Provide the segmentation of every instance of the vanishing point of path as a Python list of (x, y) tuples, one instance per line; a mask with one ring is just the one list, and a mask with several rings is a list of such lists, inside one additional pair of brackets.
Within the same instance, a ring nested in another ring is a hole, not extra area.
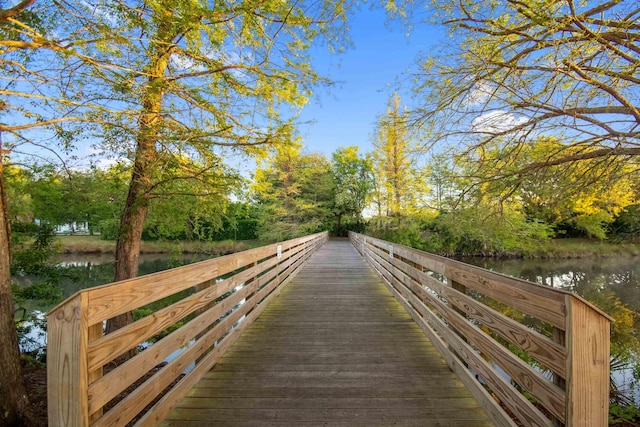
[(163, 425), (172, 426), (485, 426), (491, 425), (482, 409), (448, 367), (437, 351), (361, 257), (348, 240), (330, 240), (314, 255), (292, 281), (198, 384), (169, 416)]

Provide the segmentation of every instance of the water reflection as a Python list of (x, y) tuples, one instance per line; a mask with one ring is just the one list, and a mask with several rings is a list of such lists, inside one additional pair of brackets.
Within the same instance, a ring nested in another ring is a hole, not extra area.
[(587, 298), (595, 292), (611, 291), (630, 308), (640, 313), (640, 260), (635, 257), (620, 257), (614, 258), (566, 259), (558, 260), (500, 260), (481, 258), (466, 258), (461, 261), (474, 265), (534, 282), (573, 292)]
[[(115, 274), (114, 256), (110, 254), (62, 254), (57, 256), (52, 260), (57, 266), (65, 267), (66, 277), (60, 281), (63, 297), (67, 298), (79, 290), (94, 287), (112, 282)], [(140, 276), (157, 272), (204, 260), (211, 257), (203, 254), (176, 255), (166, 254), (142, 254), (140, 258), (139, 271), (138, 275)], [(27, 286), (42, 280), (36, 276), (27, 275), (13, 278), (16, 283)], [(40, 305), (33, 308), (45, 311), (52, 307)]]

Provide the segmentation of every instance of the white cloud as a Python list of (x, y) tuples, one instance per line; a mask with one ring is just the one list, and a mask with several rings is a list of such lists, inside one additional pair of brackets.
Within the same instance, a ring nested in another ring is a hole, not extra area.
[[(197, 71), (192, 69), (195, 65), (193, 60), (185, 55), (173, 54), (170, 59), (173, 66), (178, 70), (183, 71), (188, 70), (193, 71)], [(202, 66), (198, 68), (203, 68)]]
[(86, 10), (92, 11), (97, 17), (102, 19), (111, 25), (117, 28), (120, 24), (120, 20), (118, 18), (108, 7), (105, 2), (99, 1), (96, 3), (91, 3), (87, 1), (83, 1), (80, 3), (88, 9)]
[(490, 84), (484, 82), (480, 82), (475, 85), (467, 96), (465, 100), (467, 105), (472, 106), (476, 106), (484, 103), (490, 99), (493, 93), (494, 89)]
[(475, 118), (471, 123), (472, 131), (480, 133), (496, 133), (505, 132), (523, 124), (526, 123), (527, 119), (521, 116), (519, 117), (511, 113), (499, 110), (495, 111), (489, 112)]

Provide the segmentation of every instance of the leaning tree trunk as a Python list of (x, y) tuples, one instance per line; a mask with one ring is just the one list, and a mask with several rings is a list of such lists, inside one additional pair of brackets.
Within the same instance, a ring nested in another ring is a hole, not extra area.
[[(114, 281), (120, 281), (136, 277), (138, 273), (141, 240), (145, 220), (148, 212), (150, 181), (149, 168), (143, 161), (136, 159), (125, 206), (121, 218), (115, 253), (115, 272)], [(110, 319), (107, 323), (106, 332), (109, 333), (133, 322), (133, 315), (131, 311)], [(138, 147), (137, 153), (147, 151), (155, 152), (152, 145), (151, 149)], [(141, 154), (145, 156), (149, 154)]]
[[(7, 212), (6, 196), (2, 171), (2, 162), (0, 158), (0, 344), (0, 426), (30, 426), (35, 424), (33, 419), (30, 405), (22, 377), (19, 351), (14, 316), (14, 303), (11, 292), (10, 280), (10, 229)], [(0, 157), (2, 152), (0, 143)]]
[[(136, 140), (137, 144), (131, 181), (124, 210), (122, 214), (116, 247), (115, 275), (114, 280), (119, 281), (137, 277), (142, 234), (145, 220), (148, 212), (150, 195), (153, 185), (153, 175), (157, 154), (156, 145), (162, 120), (161, 112), (163, 95), (162, 80), (168, 65), (170, 51), (166, 49), (168, 44), (163, 43), (158, 46), (152, 58), (149, 69), (150, 76), (147, 87), (147, 91), (142, 101), (142, 110), (138, 121), (139, 127)], [(133, 322), (133, 312), (127, 312), (108, 320), (106, 327), (107, 334)], [(116, 363), (122, 363), (137, 353), (137, 349), (132, 350), (116, 359)]]
[[(150, 138), (139, 139), (128, 195), (122, 215), (116, 246), (115, 260), (115, 272), (114, 281), (120, 281), (136, 277), (138, 272), (140, 249), (143, 229), (148, 210), (151, 185), (152, 163), (156, 153), (154, 140)], [(133, 322), (133, 312), (129, 311), (108, 320), (106, 326), (106, 334), (110, 333)], [(136, 355), (138, 349), (134, 348), (119, 356), (113, 361), (117, 364), (121, 364)]]
[[(132, 176), (129, 187), (128, 195), (121, 218), (115, 253), (115, 272), (114, 281), (120, 281), (136, 277), (138, 272), (140, 248), (144, 223), (148, 212), (150, 193), (152, 186), (152, 169), (156, 154), (154, 135), (147, 134), (139, 137)], [(127, 312), (108, 320), (106, 327), (106, 333), (110, 333), (133, 322), (133, 312)], [(151, 114), (141, 119), (141, 124), (148, 127)], [(135, 354), (134, 350), (131, 355)]]

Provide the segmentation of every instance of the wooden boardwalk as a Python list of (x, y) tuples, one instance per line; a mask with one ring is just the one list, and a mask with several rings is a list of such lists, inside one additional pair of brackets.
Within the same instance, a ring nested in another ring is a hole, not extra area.
[(331, 240), (316, 253), (294, 279), (177, 407), (163, 423), (167, 426), (312, 426), (492, 426), (482, 409), (452, 372), (436, 350), (357, 252), (348, 240)]

